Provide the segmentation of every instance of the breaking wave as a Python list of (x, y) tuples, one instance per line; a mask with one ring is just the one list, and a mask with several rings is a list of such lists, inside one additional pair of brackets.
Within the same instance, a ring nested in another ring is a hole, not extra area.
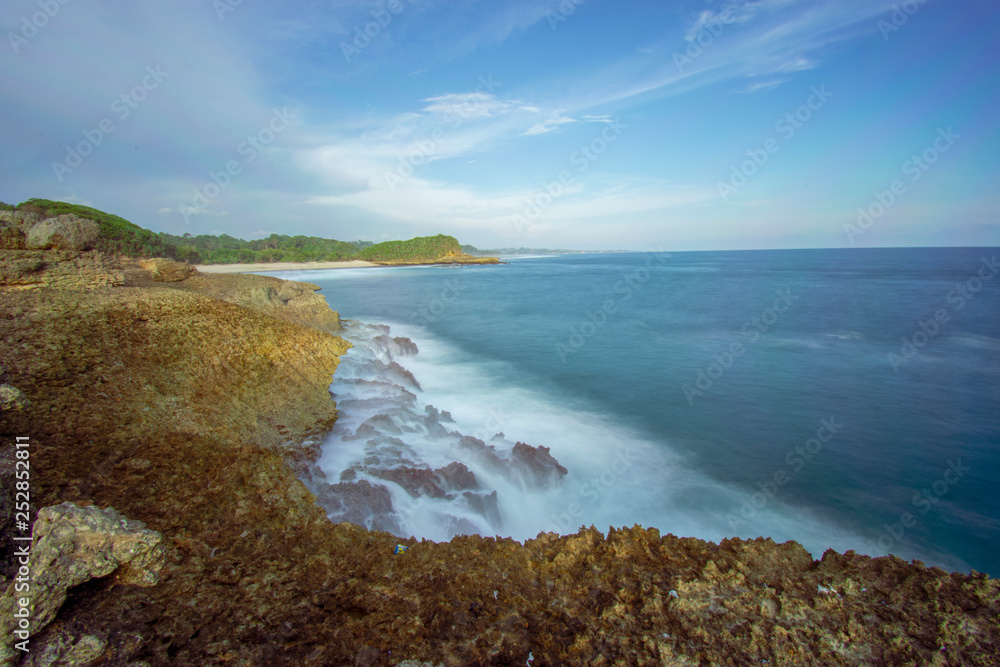
[(746, 493), (712, 479), (694, 469), (677, 450), (602, 416), (593, 406), (532, 386), (528, 378), (516, 378), (505, 364), (483, 360), (429, 335), (425, 330), (400, 325), (388, 326), (346, 321), (342, 336), (355, 347), (343, 356), (330, 388), (340, 411), (335, 428), (325, 439), (318, 464), (328, 482), (311, 484), (331, 519), (406, 536), (442, 541), (463, 534), (497, 535), (529, 540), (541, 532), (573, 533), (582, 526), (608, 527), (638, 524), (681, 535), (717, 541), (737, 534), (743, 537), (770, 536), (779, 541), (795, 539), (816, 555), (830, 547), (843, 550), (862, 546), (860, 538), (807, 511), (770, 498), (749, 517), (739, 515)]

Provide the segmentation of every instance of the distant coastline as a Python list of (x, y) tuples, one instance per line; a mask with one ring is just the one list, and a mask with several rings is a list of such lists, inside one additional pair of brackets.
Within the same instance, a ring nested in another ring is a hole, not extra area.
[(496, 264), (505, 263), (494, 257), (459, 257), (457, 258), (443, 258), (433, 261), (417, 261), (373, 262), (362, 260), (295, 262), (214, 264), (204, 264), (194, 265), (197, 270), (202, 273), (247, 273), (310, 270), (413, 266), (439, 266)]
[(245, 263), (241, 264), (220, 264), (194, 265), (200, 273), (249, 273), (279, 271), (313, 270), (359, 268), (367, 268), (381, 266), (377, 264), (362, 260), (350, 260), (346, 261), (304, 262)]

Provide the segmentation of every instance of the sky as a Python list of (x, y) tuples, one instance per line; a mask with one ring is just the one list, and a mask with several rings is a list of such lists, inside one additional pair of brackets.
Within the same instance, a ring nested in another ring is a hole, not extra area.
[(0, 9), (0, 200), (13, 204), (36, 197), (91, 205), (156, 231), (261, 238), (273, 233), (375, 241), (445, 233), (481, 248), (512, 247), (643, 250), (1000, 245), (1000, 4), (994, 0), (614, 0), (290, 0), (5, 0)]

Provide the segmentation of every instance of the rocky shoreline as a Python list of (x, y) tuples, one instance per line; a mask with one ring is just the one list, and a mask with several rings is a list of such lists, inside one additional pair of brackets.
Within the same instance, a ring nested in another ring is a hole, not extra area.
[[(963, 575), (900, 560), (828, 552), (817, 562), (798, 544), (734, 539), (717, 544), (637, 527), (563, 535), (543, 534), (525, 543), (473, 535), (435, 544), (331, 522), (309, 488), (320, 441), (338, 418), (327, 387), (349, 345), (340, 338), (341, 320), (311, 285), (252, 275), (201, 275), (188, 266), (160, 260), (136, 262), (85, 251), (86, 244), (56, 241), (41, 249), (11, 248), (21, 237), (11, 233), (0, 239), (0, 310), (3, 485), (0, 578), (0, 657), (8, 664), (137, 665), (470, 665), (479, 664), (706, 665), (710, 664), (843, 665), (894, 664), (993, 665), (1000, 650), (1000, 584), (982, 574)], [(38, 600), (28, 655), (13, 648), (13, 583), (19, 567), (14, 550), (13, 465), (15, 436), (30, 437), (34, 558)]]

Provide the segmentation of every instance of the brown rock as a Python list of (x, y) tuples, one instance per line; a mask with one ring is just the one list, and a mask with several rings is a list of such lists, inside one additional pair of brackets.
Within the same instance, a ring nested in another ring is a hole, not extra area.
[(54, 249), (72, 252), (83, 251), (92, 248), (98, 236), (100, 228), (98, 224), (90, 220), (82, 218), (73, 214), (65, 214), (43, 220), (32, 226), (27, 234), (27, 248), (32, 249)]
[[(30, 554), (31, 587), (26, 596), (31, 604), (30, 626), (35, 633), (52, 621), (67, 595), (67, 590), (96, 577), (103, 577), (117, 571), (120, 582), (143, 586), (157, 584), (165, 553), (159, 545), (162, 535), (147, 529), (141, 522), (127, 520), (111, 508), (101, 510), (94, 506), (82, 507), (67, 502), (57, 506), (40, 509), (33, 527)], [(0, 646), (9, 646), (18, 621), (14, 615), (16, 600), (25, 596), (18, 594), (12, 581), (0, 603)]]
[[(279, 318), (307, 289), (282, 301), (280, 280), (256, 308), (196, 292), (220, 289), (196, 275), (180, 283), (142, 283), (86, 291), (49, 282), (34, 289), (0, 284), (0, 363), (32, 403), (28, 410), (0, 412), (0, 463), (9, 471), (12, 435), (31, 433), (33, 499), (41, 507), (75, 499), (118, 510), (161, 534), (171, 548), (158, 585), (144, 588), (101, 577), (74, 587), (36, 647), (64, 659), (96, 659), (98, 664), (203, 665), (286, 665), (422, 662), (437, 665), (541, 664), (760, 664), (815, 665), (928, 664), (994, 665), (1000, 640), (1000, 583), (983, 575), (950, 573), (901, 560), (829, 552), (816, 562), (796, 543), (731, 539), (717, 544), (636, 527), (600, 532), (591, 528), (566, 536), (545, 533), (525, 542), (468, 535), (443, 544), (407, 539), (345, 523), (333, 524), (284, 461), (291, 451), (307, 465), (337, 416), (327, 388), (346, 343), (307, 325)], [(502, 455), (481, 440), (464, 438), (462, 451), (504, 471), (517, 460), (527, 471), (562, 478), (544, 450), (523, 446)], [(392, 498), (383, 486), (347, 481), (341, 497), (357, 501), (342, 511), (368, 517), (373, 528), (391, 528)], [(52, 275), (48, 262), (71, 266), (53, 253), (40, 253), (34, 273)], [(251, 282), (234, 283), (230, 297), (248, 302)], [(0, 558), (1, 575), (11, 578), (10, 559)], [(471, 508), (480, 496), (468, 490), (462, 495)], [(433, 473), (460, 481), (457, 469)], [(394, 555), (397, 543), (411, 548)]]
[(194, 266), (182, 262), (178, 262), (164, 258), (154, 258), (139, 261), (139, 266), (143, 269), (149, 271), (153, 280), (159, 282), (178, 282), (186, 279), (199, 273)]
[(27, 245), (27, 238), (25, 233), (17, 227), (9, 224), (0, 223), (0, 249), (8, 249), (19, 250), (26, 249)]
[(324, 297), (318, 294), (319, 286), (308, 283), (281, 280), (273, 277), (244, 274), (198, 274), (177, 287), (253, 309), (280, 319), (335, 334), (341, 331), (339, 314), (328, 306)]

